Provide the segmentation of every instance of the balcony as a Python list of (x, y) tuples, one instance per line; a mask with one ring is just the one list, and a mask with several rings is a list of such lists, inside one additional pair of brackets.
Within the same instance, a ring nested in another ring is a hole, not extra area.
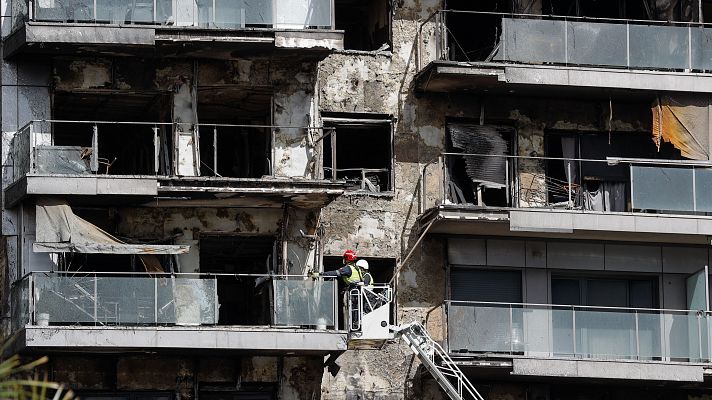
[(452, 153), (443, 153), (439, 160), (423, 169), (420, 199), (420, 217), (431, 233), (512, 236), (552, 236), (568, 238), (636, 240), (659, 242), (662, 235), (672, 242), (706, 244), (712, 233), (712, 206), (708, 194), (712, 188), (712, 163), (705, 161), (621, 158), (593, 159)]
[(57, 1), (13, 0), (13, 33), (7, 38), (4, 48), (6, 58), (21, 53), (44, 53), (49, 54), (91, 51), (107, 54), (126, 52), (129, 48), (138, 54), (151, 54), (156, 49), (162, 56), (180, 54), (190, 56), (192, 51), (198, 53), (208, 48), (217, 53), (213, 55), (217, 58), (242, 50), (270, 52), (279, 49), (299, 49), (321, 54), (333, 49), (343, 48), (343, 32), (334, 30), (333, 0), (264, 1), (198, 0), (75, 0), (64, 2)]
[[(199, 348), (207, 350), (247, 350), (266, 353), (295, 352), (302, 354), (322, 354), (346, 349), (346, 333), (338, 330), (336, 281), (307, 281), (303, 276), (269, 275), (162, 274), (130, 273), (44, 273), (36, 272), (15, 283), (12, 289), (13, 330), (20, 333), (19, 350), (87, 350), (120, 351), (145, 348), (156, 350), (170, 350)], [(255, 304), (266, 305), (240, 320), (253, 323), (241, 325), (220, 325), (220, 313), (232, 313), (220, 302), (235, 306), (219, 296), (218, 291), (220, 279), (252, 281), (257, 286)]]
[[(469, 91), (513, 94), (546, 94), (575, 93), (608, 98), (612, 94), (631, 95), (628, 90), (640, 92), (660, 90), (691, 92), (707, 92), (712, 90), (712, 53), (710, 45), (712, 38), (712, 27), (705, 24), (652, 21), (612, 20), (556, 16), (525, 15), (449, 10), (434, 13), (420, 28), (418, 90), (432, 92)], [(464, 27), (478, 26), (478, 34), (473, 34)]]
[[(218, 198), (226, 205), (255, 205), (279, 207), (288, 201), (298, 207), (312, 208), (322, 206), (343, 192), (345, 183), (341, 181), (292, 177), (289, 171), (276, 170), (273, 154), (282, 150), (270, 148), (271, 137), (278, 134), (300, 136), (306, 135), (307, 130), (321, 131), (317, 128), (251, 125), (79, 121), (32, 121), (13, 135), (9, 154), (10, 178), (5, 189), (5, 205), (10, 207), (29, 197), (47, 195), (60, 195), (107, 200), (140, 204), (157, 197), (176, 201), (187, 200), (191, 197), (206, 200)], [(235, 136), (252, 138), (263, 145), (259, 148), (237, 154)]]
[(474, 357), (508, 358), (512, 360), (512, 374), (523, 376), (547, 376), (588, 378), (701, 382), (703, 378), (703, 365), (711, 363), (710, 352), (712, 341), (710, 330), (712, 318), (709, 312), (690, 310), (673, 310), (527, 304), (448, 301), (446, 305), (447, 315), (447, 349), (452, 356), (463, 360)]

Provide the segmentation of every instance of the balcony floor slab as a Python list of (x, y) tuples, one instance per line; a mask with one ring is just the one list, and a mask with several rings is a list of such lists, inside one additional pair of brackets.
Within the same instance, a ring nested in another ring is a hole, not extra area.
[(134, 351), (164, 351), (194, 349), (209, 351), (246, 351), (269, 354), (290, 353), (323, 355), (333, 352), (345, 351), (347, 347), (347, 333), (343, 331), (307, 329), (288, 329), (265, 327), (239, 326), (183, 326), (161, 327), (107, 327), (65, 326), (28, 326), (21, 330), (14, 351), (94, 351), (111, 352)]
[(621, 212), (597, 212), (593, 211), (546, 209), (521, 209), (470, 206), (464, 205), (443, 205), (432, 209), (421, 215), (422, 226), (426, 226), (431, 222), (429, 233), (468, 235), (509, 236), (598, 240), (618, 240), (648, 242), (660, 242), (662, 237), (669, 243), (709, 244), (709, 238), (712, 234), (712, 217), (699, 215), (682, 215)]
[(149, 57), (157, 54), (164, 57), (178, 56), (183, 57), (195, 56), (225, 59), (235, 58), (239, 52), (246, 54), (267, 53), (278, 51), (287, 53), (294, 52), (299, 55), (311, 54), (316, 59), (324, 58), (330, 51), (343, 48), (343, 31), (320, 29), (283, 29), (261, 28), (226, 29), (210, 29), (191, 26), (142, 25), (136, 24), (119, 25), (114, 24), (70, 23), (58, 22), (28, 22), (7, 37), (3, 44), (3, 57), (8, 58), (21, 54), (56, 54), (79, 55), (89, 53), (108, 55), (123, 55), (130, 54)]
[(641, 380), (650, 381), (697, 382), (704, 382), (703, 365), (692, 365), (638, 362), (588, 360), (565, 360), (522, 358), (513, 360), (511, 374), (515, 376), (524, 376), (599, 379), (611, 379), (631, 381), (637, 381)]
[(511, 95), (562, 96), (576, 96), (596, 98), (621, 97), (652, 97), (658, 91), (705, 93), (712, 92), (712, 74), (685, 72), (621, 69), (566, 66), (510, 64), (487, 62), (432, 61), (416, 76), (416, 90), (424, 92), (482, 92)]

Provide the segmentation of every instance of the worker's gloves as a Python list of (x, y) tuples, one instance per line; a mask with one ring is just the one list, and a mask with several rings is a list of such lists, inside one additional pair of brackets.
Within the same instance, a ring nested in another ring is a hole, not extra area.
[(313, 279), (318, 279), (320, 277), (320, 273), (316, 271), (310, 271), (309, 276)]

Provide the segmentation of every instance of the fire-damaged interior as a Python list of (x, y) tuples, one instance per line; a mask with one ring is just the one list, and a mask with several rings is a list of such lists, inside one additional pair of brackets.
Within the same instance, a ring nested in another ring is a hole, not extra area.
[(275, 237), (268, 236), (202, 235), (199, 242), (200, 250), (200, 270), (204, 273), (223, 274), (217, 276), (217, 290), (220, 309), (218, 324), (223, 325), (267, 325), (271, 323), (270, 301), (271, 281), (265, 276), (273, 271), (275, 248)]
[(393, 154), (392, 149), (392, 127), (389, 119), (352, 118), (324, 118), (324, 124), (323, 155), (324, 179), (346, 179), (350, 189), (371, 192), (386, 192), (393, 190), (392, 175)]
[[(38, 154), (40, 172), (86, 174), (92, 173), (114, 175), (185, 175), (186, 168), (180, 170), (178, 163), (195, 163), (190, 175), (238, 178), (258, 178), (271, 173), (273, 88), (265, 82), (250, 84), (244, 77), (225, 83), (220, 75), (230, 73), (238, 75), (245, 71), (236, 71), (236, 64), (227, 62), (176, 62), (174, 66), (162, 67), (160, 61), (147, 59), (138, 64), (122, 58), (92, 60), (55, 58), (53, 62), (55, 85), (51, 89), (51, 119), (56, 122), (36, 123), (35, 130), (52, 134), (52, 144), (46, 143)], [(178, 155), (180, 146), (191, 153), (189, 159)], [(88, 82), (77, 72), (89, 70), (92, 75)], [(179, 136), (191, 135), (189, 142), (180, 144)], [(135, 67), (142, 64), (146, 67), (141, 71)]]
[[(681, 159), (680, 152), (668, 143), (663, 144), (659, 151), (647, 133), (601, 132), (549, 132), (545, 137), (547, 158), (546, 172), (547, 199), (551, 206), (573, 207), (596, 211), (631, 211), (630, 196), (630, 167), (626, 164), (611, 165), (601, 162), (587, 162), (581, 160), (604, 160), (608, 157), (651, 159)], [(579, 159), (574, 162), (562, 159)], [(571, 197), (572, 204), (567, 204)]]
[(468, 123), (450, 123), (447, 128), (448, 134), (448, 152), (468, 154), (463, 156), (455, 155), (446, 155), (448, 164), (446, 191), (448, 197), (452, 202), (460, 204), (469, 204), (506, 206), (510, 204), (510, 194), (516, 164), (513, 159), (505, 157), (513, 154), (512, 150), (516, 135), (514, 127), (503, 125), (483, 125)]
[(335, 28), (344, 31), (344, 48), (354, 50), (375, 50), (390, 44), (390, 1), (382, 0), (334, 0), (335, 12)]

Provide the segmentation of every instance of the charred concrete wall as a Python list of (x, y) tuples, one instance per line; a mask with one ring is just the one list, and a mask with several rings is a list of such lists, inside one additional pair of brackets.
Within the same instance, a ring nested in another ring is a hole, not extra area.
[(58, 355), (53, 357), (49, 368), (54, 380), (70, 384), (78, 393), (147, 391), (165, 393), (180, 399), (199, 398), (201, 394), (241, 390), (271, 394), (278, 399), (309, 399), (318, 398), (321, 385), (322, 357), (292, 357), (260, 356), (212, 357), (206, 356), (196, 357), (180, 355), (104, 355), (91, 357), (81, 356)]

